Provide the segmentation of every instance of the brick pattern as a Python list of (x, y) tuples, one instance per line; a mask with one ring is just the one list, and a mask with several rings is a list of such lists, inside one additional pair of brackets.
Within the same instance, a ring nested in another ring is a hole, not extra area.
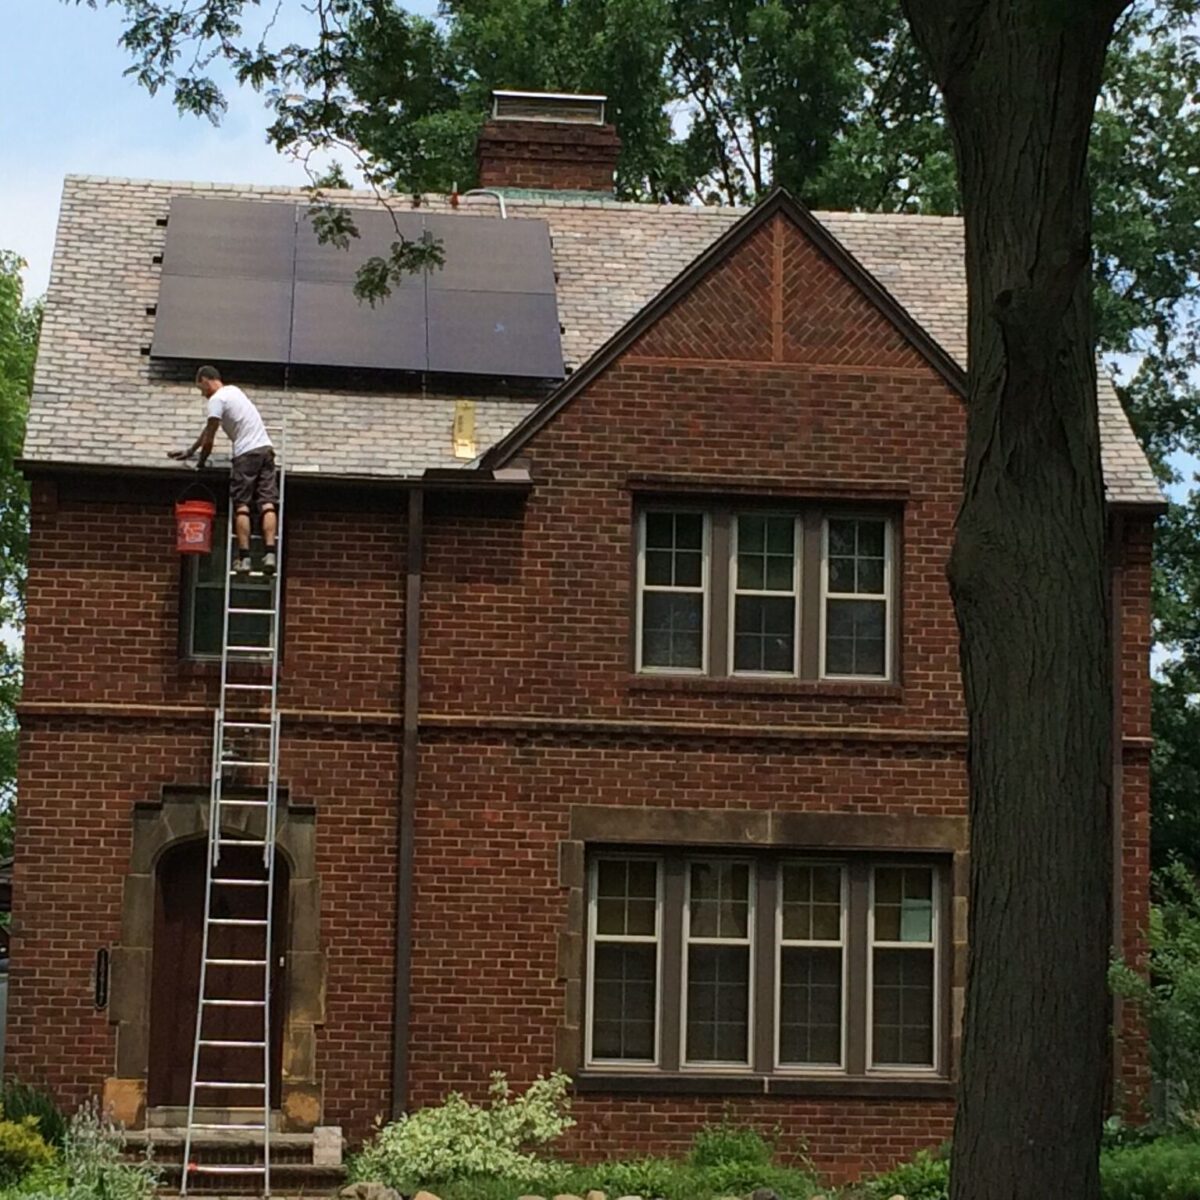
[(739, 248), (737, 254), (717, 266), (630, 348), (630, 357), (651, 358), (658, 357), (697, 360), (768, 361), (772, 358), (774, 296), (777, 288), (774, 247), (776, 228), (782, 221), (777, 217), (773, 225), (760, 228)]
[(773, 234), (782, 245), (779, 267), (781, 274), (783, 324), (782, 337), (782, 357), (789, 362), (845, 366), (884, 366), (924, 370), (923, 358), (892, 323), (874, 308), (801, 232), (779, 219)]
[(613, 195), (614, 176), (620, 152), (620, 141), (613, 125), (594, 126), (548, 121), (491, 120), (482, 128), (477, 143), (478, 186), (489, 188), (515, 188), (581, 191)]
[[(580, 941), (582, 907), (558, 872), (574, 806), (960, 817), (966, 808), (965, 736), (954, 621), (944, 570), (959, 495), (963, 407), (933, 370), (915, 371), (883, 337), (880, 362), (620, 359), (530, 443), (535, 488), (524, 508), (431, 501), (426, 534), (421, 750), (416, 817), (410, 1103), (434, 1102), (451, 1086), (479, 1095), (494, 1068), (523, 1085), (578, 1043), (580, 996), (563, 965)], [(119, 937), (121, 880), (130, 862), (131, 806), (170, 785), (206, 780), (215, 679), (177, 661), (178, 581), (170, 508), (131, 479), (119, 499), (82, 480), (35, 490), (10, 1002), (10, 1070), (74, 1100), (98, 1092), (113, 1063), (113, 1026), (90, 1006), (93, 951)], [(283, 672), (283, 772), (292, 797), (315, 806), (322, 944), (328, 960), (326, 1022), (316, 1033), (316, 1077), (324, 1080), (322, 1119), (359, 1138), (389, 1105), (404, 537), (398, 510), (319, 502), (315, 496), (289, 513)], [(902, 507), (900, 686), (648, 683), (630, 675), (631, 480), (667, 471), (718, 491), (728, 479), (784, 496), (828, 496), (852, 484)], [(840, 1179), (893, 1161), (948, 1135), (952, 1107), (947, 1101), (736, 1098), (730, 1109), (805, 1139), (818, 1165)], [(698, 1126), (725, 1111), (725, 1097), (636, 1098), (602, 1093), (580, 1096), (570, 1150), (589, 1157), (680, 1148)], [(1147, 730), (1148, 531), (1129, 522), (1124, 585), (1127, 637), (1122, 657), (1126, 732)], [(1145, 752), (1130, 753), (1125, 770), (1126, 948), (1138, 954), (1146, 912)], [(765, 249), (776, 287), (774, 234), (729, 263), (705, 294), (724, 311), (761, 310)], [(680, 353), (711, 354), (699, 300), (650, 330)], [(771, 355), (782, 329), (804, 329), (794, 310), (813, 298), (771, 296)], [(1142, 1032), (1127, 1023), (1121, 1082), (1144, 1083)], [(955, 964), (960, 963), (965, 896), (955, 902)], [(814, 274), (813, 289), (836, 294), (836, 280)], [(828, 321), (853, 337), (853, 321), (833, 312)]]

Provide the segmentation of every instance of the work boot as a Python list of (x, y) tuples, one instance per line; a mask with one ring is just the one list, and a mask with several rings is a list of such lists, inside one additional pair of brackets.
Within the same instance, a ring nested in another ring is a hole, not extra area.
[(251, 556), (249, 551), (238, 550), (235, 554), (233, 569), (238, 576), (244, 577), (249, 576), (252, 570)]
[(262, 569), (264, 574), (269, 576), (275, 574), (277, 568), (276, 551), (272, 548), (268, 548), (264, 554), (262, 561)]

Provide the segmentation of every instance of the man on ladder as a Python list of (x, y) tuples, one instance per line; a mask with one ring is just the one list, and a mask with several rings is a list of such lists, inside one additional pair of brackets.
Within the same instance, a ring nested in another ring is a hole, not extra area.
[(276, 548), (278, 485), (274, 448), (257, 408), (239, 387), (223, 383), (219, 369), (206, 364), (197, 371), (196, 384), (208, 402), (206, 427), (187, 450), (169, 452), (169, 458), (186, 461), (198, 450), (197, 468), (203, 468), (212, 452), (218, 426), (223, 428), (232, 443), (230, 493), (235, 512), (237, 551), (232, 570), (245, 577), (251, 573), (251, 504), (256, 504), (261, 517), (264, 552), (262, 568), (264, 574), (272, 575), (277, 567)]

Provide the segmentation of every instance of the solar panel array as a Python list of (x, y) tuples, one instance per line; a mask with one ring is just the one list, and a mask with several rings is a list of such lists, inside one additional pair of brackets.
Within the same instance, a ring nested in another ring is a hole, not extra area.
[[(549, 231), (545, 222), (411, 212), (355, 211), (354, 219), (360, 235), (347, 251), (318, 241), (305, 205), (175, 197), (171, 203), (151, 354), (156, 358), (392, 370), (516, 378), (561, 379), (564, 373)], [(442, 244), (444, 266), (405, 276), (374, 308), (353, 296), (357, 268), (371, 256), (386, 257), (398, 237), (416, 242), (428, 237)]]

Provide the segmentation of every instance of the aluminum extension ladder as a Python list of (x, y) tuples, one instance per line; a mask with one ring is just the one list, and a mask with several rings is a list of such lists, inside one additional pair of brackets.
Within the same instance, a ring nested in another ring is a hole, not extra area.
[[(222, 1181), (262, 1176), (262, 1196), (270, 1196), (272, 913), (273, 909), (279, 749), (278, 679), (279, 621), (284, 542), (285, 432), (282, 426), (267, 426), (276, 444), (279, 497), (277, 508), (276, 565), (267, 608), (237, 603), (240, 578), (233, 570), (236, 542), (234, 505), (229, 502), (219, 701), (214, 726), (201, 967), (180, 1192), (217, 1189)], [(232, 1138), (227, 1161), (193, 1162), (193, 1141), (218, 1137), (221, 1130), (262, 1135), (262, 1163), (240, 1162), (246, 1141)], [(222, 1093), (246, 1102), (222, 1106), (235, 1111), (230, 1121), (197, 1120), (197, 1109), (211, 1108)], [(254, 663), (258, 677), (248, 682), (238, 667)], [(239, 637), (244, 644), (231, 643), (231, 630), (252, 629)], [(248, 578), (261, 581), (268, 577), (258, 568)]]

